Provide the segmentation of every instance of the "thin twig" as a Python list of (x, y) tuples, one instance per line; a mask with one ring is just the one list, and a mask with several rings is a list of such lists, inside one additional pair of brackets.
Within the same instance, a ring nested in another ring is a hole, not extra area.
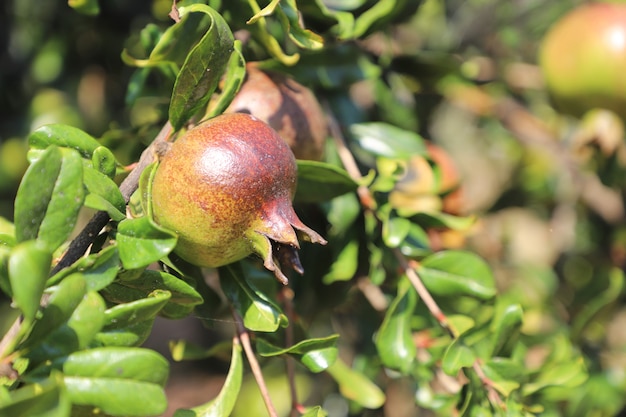
[(259, 388), (264, 402), (270, 417), (278, 417), (276, 410), (269, 395), (269, 392), (263, 376), (262, 371), (251, 345), (250, 336), (244, 325), (242, 317), (233, 309), (232, 312), (236, 325), (238, 337), (240, 342), (243, 347), (250, 366), (251, 370)]
[[(286, 286), (282, 288), (282, 296), (284, 303), (286, 312), (290, 325), (285, 330), (285, 340), (286, 346), (291, 347), (294, 342), (293, 327), (292, 325), (295, 320), (295, 313), (293, 305), (294, 292), (290, 287)], [(295, 380), (295, 364), (294, 359), (289, 355), (285, 355), (285, 362), (291, 397), (291, 402), (292, 406), (291, 411), (291, 417), (295, 417), (297, 415), (300, 405), (298, 401), (297, 390)]]

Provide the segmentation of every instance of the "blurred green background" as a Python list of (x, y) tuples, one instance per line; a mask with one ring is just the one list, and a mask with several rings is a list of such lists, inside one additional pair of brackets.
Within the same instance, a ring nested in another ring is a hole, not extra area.
[[(626, 186), (624, 160), (619, 152), (607, 154), (588, 144), (591, 134), (601, 143), (618, 141), (617, 149), (623, 148), (622, 122), (591, 115), (583, 121), (557, 113), (546, 93), (536, 61), (538, 44), (552, 22), (582, 1), (506, 0), (423, 0), (416, 13), (358, 42), (376, 62), (388, 62), (392, 52), (407, 55), (406, 67), (418, 73), (407, 74), (400, 61), (382, 90), (372, 79), (350, 85), (350, 97), (367, 117), (418, 131), (448, 151), (458, 167), (463, 188), (463, 212), (480, 216), (476, 226), (468, 236), (449, 236), (448, 246), (469, 247), (492, 264), (502, 293), (513, 292), (522, 299), (526, 317), (524, 332), (534, 337), (561, 332), (576, 342), (588, 359), (592, 379), (570, 410), (574, 416), (578, 401), (592, 401), (609, 416), (622, 408), (626, 389), (626, 312), (622, 277), (618, 272), (626, 261), (626, 241), (622, 193)], [(159, 78), (151, 80), (154, 96), (147, 94), (127, 107), (126, 86), (135, 69), (124, 66), (119, 54), (147, 23), (168, 26), (170, 1), (101, 1), (101, 13), (96, 18), (78, 14), (63, 1), (5, 0), (0, 7), (0, 216), (11, 219), (13, 197), (26, 166), (27, 133), (46, 123), (66, 123), (83, 129), (115, 150), (120, 161), (132, 163), (151, 136), (148, 131), (166, 115), (167, 103), (159, 93)], [(610, 130), (599, 132), (598, 125), (608, 123)]]

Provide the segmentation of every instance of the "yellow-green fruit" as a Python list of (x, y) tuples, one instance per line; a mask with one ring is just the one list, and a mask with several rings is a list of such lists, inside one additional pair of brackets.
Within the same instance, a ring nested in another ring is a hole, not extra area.
[(613, 111), (626, 119), (626, 3), (588, 3), (575, 9), (556, 22), (542, 41), (539, 54), (539, 63), (545, 78), (547, 88), (557, 107), (560, 111), (578, 116), (593, 108), (603, 108)]
[(281, 282), (286, 283), (287, 279), (281, 271), (281, 266), (289, 266), (301, 273), (297, 252), (299, 245), (296, 233), (303, 239), (322, 244), (326, 243), (322, 237), (302, 223), (293, 210), (292, 201), (296, 185), (297, 169), (294, 156), (286, 144), (270, 126), (248, 114), (229, 114), (216, 117), (193, 128), (177, 139), (159, 162), (152, 185), (152, 203), (154, 219), (158, 223), (176, 232), (179, 238), (175, 251), (183, 259), (198, 266), (215, 267), (230, 263), (255, 253), (263, 258), (265, 267), (272, 271)]

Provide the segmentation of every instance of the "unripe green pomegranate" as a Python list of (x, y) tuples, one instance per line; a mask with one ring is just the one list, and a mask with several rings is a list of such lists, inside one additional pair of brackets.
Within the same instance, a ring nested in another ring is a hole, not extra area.
[(152, 184), (152, 202), (154, 219), (158, 223), (176, 232), (179, 238), (175, 251), (183, 259), (198, 266), (215, 267), (230, 263), (255, 253), (263, 259), (265, 267), (273, 272), (281, 282), (288, 283), (281, 269), (288, 266), (301, 273), (302, 269), (297, 254), (299, 244), (297, 236), (309, 241), (322, 244), (327, 243), (321, 236), (301, 222), (294, 211), (292, 201), (296, 189), (297, 170), (295, 158), (287, 145), (270, 126), (250, 115), (236, 113), (216, 117), (193, 128), (176, 140), (168, 151), (160, 159)]
[(603, 108), (613, 111), (626, 119), (626, 3), (587, 3), (575, 9), (556, 22), (543, 39), (539, 54), (539, 63), (545, 78), (547, 88), (559, 110), (578, 116), (593, 108)]
[(310, 160), (322, 160), (326, 138), (328, 132), (326, 119), (320, 105), (311, 90), (283, 74), (259, 69), (255, 63), (248, 63), (246, 67), (246, 78), (238, 93), (226, 110), (226, 113), (236, 112), (252, 114), (274, 128), (290, 147), (296, 158)]

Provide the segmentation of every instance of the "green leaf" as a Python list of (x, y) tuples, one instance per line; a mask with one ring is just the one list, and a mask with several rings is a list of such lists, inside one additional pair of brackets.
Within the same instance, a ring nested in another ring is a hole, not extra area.
[(231, 349), (231, 341), (224, 341), (216, 344), (208, 349), (197, 345), (186, 340), (169, 341), (169, 347), (172, 358), (175, 361), (194, 360), (207, 358), (217, 356), (222, 357), (225, 352), (228, 353)]
[(391, 248), (396, 248), (402, 244), (408, 235), (411, 229), (411, 220), (401, 217), (391, 217), (383, 222), (382, 236), (386, 245)]
[(526, 379), (524, 365), (516, 361), (506, 358), (495, 357), (481, 364), (481, 367), (487, 378), (491, 381), (491, 385), (503, 395), (508, 397), (512, 392), (520, 387), (520, 383)]
[(72, 149), (62, 149), (55, 146), (50, 146), (39, 159), (32, 163), (25, 174), (19, 187), (15, 201), (15, 219), (16, 237), (19, 242), (36, 239), (44, 243), (51, 252), (55, 250), (65, 241), (72, 231), (77, 220), (78, 213), (84, 201), (83, 172), (82, 161), (78, 152)]
[(180, 409), (175, 412), (174, 417), (189, 417), (193, 416), (202, 417), (216, 417), (229, 416), (232, 412), (237, 401), (242, 382), (243, 374), (243, 361), (240, 343), (233, 343), (232, 353), (230, 367), (229, 371), (223, 386), (218, 395), (214, 399), (207, 403), (189, 410)]
[(583, 383), (588, 377), (582, 357), (577, 359), (564, 363), (548, 363), (543, 366), (541, 372), (533, 382), (524, 385), (522, 389), (524, 396), (531, 395), (545, 388), (554, 386), (556, 387), (569, 388), (577, 386)]
[(400, 285), (398, 285), (398, 294), (385, 313), (385, 317), (379, 329), (375, 339), (375, 343), (381, 360), (384, 366), (392, 369), (399, 370), (406, 375), (412, 368), (416, 358), (417, 350), (412, 336), (411, 319), (417, 304), (417, 296), (413, 288), (409, 285), (408, 281), (405, 277)]
[(227, 67), (229, 59), (234, 50), (234, 39), (229, 27), (220, 14), (208, 6), (200, 4), (194, 4), (187, 7), (180, 7), (179, 11), (182, 17), (188, 13), (203, 13), (211, 17), (211, 25), (202, 38), (190, 51), (176, 79), (169, 109), (169, 118), (174, 130), (178, 130), (197, 112), (207, 104), (211, 96), (217, 87), (224, 71)]
[(165, 385), (169, 372), (169, 364), (165, 358), (152, 349), (140, 348), (100, 347), (73, 353), (67, 357), (58, 359), (53, 362), (53, 366), (60, 366), (66, 376), (129, 379), (157, 384), (161, 386)]
[(344, 194), (355, 191), (358, 186), (350, 177), (345, 170), (323, 162), (304, 160), (298, 160), (298, 186), (294, 200), (297, 202), (322, 202), (327, 201)]
[(187, 316), (193, 309), (197, 305), (201, 304), (203, 300), (201, 296), (196, 290), (183, 280), (165, 272), (145, 270), (138, 279), (123, 281), (118, 281), (113, 283), (103, 290), (103, 294), (108, 301), (116, 303), (124, 303), (147, 297), (153, 290), (165, 290), (171, 292), (171, 297), (168, 302), (162, 310), (160, 314), (169, 319), (179, 319)]
[(434, 294), (450, 296), (468, 295), (483, 300), (491, 299), (496, 293), (494, 277), (487, 263), (472, 252), (450, 250), (439, 252), (427, 257), (421, 262), (417, 271), (425, 285)]
[(53, 372), (49, 377), (39, 382), (26, 385), (16, 390), (9, 393), (9, 397), (5, 399), (0, 395), (0, 416), (7, 417), (69, 417), (72, 405), (64, 385), (62, 374), (59, 372)]
[(245, 59), (241, 50), (242, 46), (240, 40), (235, 40), (234, 45), (234, 50), (230, 57), (228, 62), (221, 92), (215, 101), (210, 102), (207, 113), (204, 118), (206, 119), (214, 117), (223, 113), (230, 104), (244, 82), (246, 73)]
[(358, 263), (359, 243), (357, 239), (350, 238), (345, 245), (340, 247), (334, 246), (332, 251), (339, 250), (335, 260), (332, 265), (329, 272), (322, 278), (322, 282), (327, 285), (337, 281), (347, 281), (353, 278), (358, 268)]
[(99, 14), (100, 10), (98, 0), (68, 0), (68, 5), (78, 12), (86, 15), (95, 16)]
[(85, 158), (91, 159), (95, 150), (101, 146), (99, 142), (91, 136), (79, 129), (71, 126), (60, 124), (49, 124), (41, 127), (34, 131), (28, 138), (30, 147), (34, 149), (44, 150), (53, 145), (64, 147), (71, 148), (77, 151)]
[(120, 269), (120, 262), (117, 246), (110, 246), (98, 252), (91, 254), (78, 260), (69, 267), (60, 271), (48, 280), (47, 285), (55, 285), (67, 276), (79, 271), (84, 275), (88, 290), (98, 291), (106, 287), (114, 281)]
[(290, 39), (300, 48), (313, 49), (320, 49), (325, 45), (322, 37), (311, 31), (304, 28), (301, 23), (301, 17), (295, 0), (284, 0), (280, 2), (280, 6), (277, 10), (277, 16), (281, 24), (288, 34)]
[(235, 263), (219, 268), (220, 283), (224, 293), (238, 313), (242, 316), (245, 327), (253, 331), (268, 332), (275, 332), (279, 327), (287, 324), (287, 319), (278, 306), (257, 289), (251, 286), (249, 282), (243, 277), (243, 272), (240, 264)]
[(138, 417), (161, 414), (166, 410), (167, 400), (163, 388), (157, 384), (127, 379), (108, 377), (85, 377), (65, 376), (64, 381), (70, 398), (73, 404), (94, 407), (110, 416), (131, 417)]
[(113, 220), (120, 221), (126, 218), (126, 203), (116, 183), (107, 176), (94, 168), (85, 167), (83, 173), (83, 180), (88, 193), (85, 200), (85, 205), (96, 210), (106, 211)]
[(433, 253), (430, 245), (430, 238), (424, 229), (411, 221), (408, 233), (399, 245), (400, 250), (405, 256), (412, 257), (422, 257)]
[(300, 360), (307, 368), (313, 372), (320, 372), (326, 369), (334, 363), (337, 358), (338, 353), (337, 346), (339, 335), (333, 335), (323, 338), (306, 339), (288, 348), (280, 348), (273, 345), (259, 337), (256, 342), (257, 352), (262, 356), (268, 357), (286, 354), (291, 354)]
[(455, 337), (459, 337), (471, 329), (475, 326), (475, 321), (470, 317), (462, 315), (448, 315), (447, 318), (448, 325), (451, 331)]
[(148, 217), (143, 217), (135, 219), (126, 219), (119, 223), (116, 238), (118, 244), (120, 260), (125, 269), (136, 269), (144, 267), (156, 261), (170, 253), (175, 247), (177, 239), (176, 235), (168, 230), (158, 225)]
[(381, 157), (406, 159), (416, 154), (427, 156), (427, 151), (423, 138), (416, 133), (399, 128), (392, 125), (380, 122), (371, 122), (367, 123), (353, 124), (350, 128), (350, 132), (355, 138), (359, 146), (365, 151), (377, 157)]
[(301, 417), (326, 417), (328, 416), (327, 412), (322, 409), (321, 406), (316, 406), (307, 410)]
[(33, 320), (39, 308), (40, 302), (45, 286), (46, 281), (49, 273), (52, 260), (51, 252), (41, 247), (39, 242), (33, 240), (21, 243), (12, 249), (8, 261), (8, 274), (13, 294), (13, 300), (24, 316), (25, 319), (29, 321)]
[(361, 373), (349, 367), (339, 358), (334, 364), (326, 370), (335, 380), (338, 383), (341, 394), (345, 397), (368, 409), (376, 409), (382, 406), (385, 401), (385, 395), (381, 389)]
[(104, 323), (105, 317), (104, 318), (105, 305), (103, 300), (98, 293), (90, 290), (74, 310), (71, 317), (64, 323), (48, 334), (46, 338), (37, 343), (34, 341), (32, 346), (28, 346), (26, 356), (29, 360), (31, 366), (46, 362), (52, 359), (59, 357), (66, 356), (75, 351), (86, 348), (101, 329)]
[(111, 150), (104, 146), (99, 146), (93, 151), (91, 159), (92, 165), (94, 169), (112, 179), (114, 178), (118, 164), (114, 155)]
[(96, 335), (95, 340), (102, 345), (107, 346), (134, 346), (139, 345), (144, 342), (150, 333), (155, 319), (158, 314), (167, 303), (172, 295), (168, 291), (156, 290), (146, 298), (132, 302), (118, 305), (106, 310), (105, 315), (105, 322), (101, 332)]
[(22, 348), (32, 346), (37, 343), (42, 342), (45, 337), (57, 329), (68, 321), (82, 300), (86, 293), (86, 283), (82, 274), (74, 273), (66, 278), (55, 288), (53, 288), (45, 307), (42, 312), (42, 316), (35, 323), (31, 332)]
[(469, 347), (465, 345), (462, 339), (455, 339), (447, 348), (442, 360), (442, 370), (447, 374), (451, 376), (456, 376), (461, 369), (467, 367), (471, 367), (475, 361), (476, 357), (473, 351)]
[(490, 326), (493, 347), (491, 356), (503, 356), (510, 352), (518, 338), (523, 320), (523, 312), (522, 307), (518, 304), (508, 304), (507, 300), (500, 301), (496, 303), (496, 308), (493, 320)]

